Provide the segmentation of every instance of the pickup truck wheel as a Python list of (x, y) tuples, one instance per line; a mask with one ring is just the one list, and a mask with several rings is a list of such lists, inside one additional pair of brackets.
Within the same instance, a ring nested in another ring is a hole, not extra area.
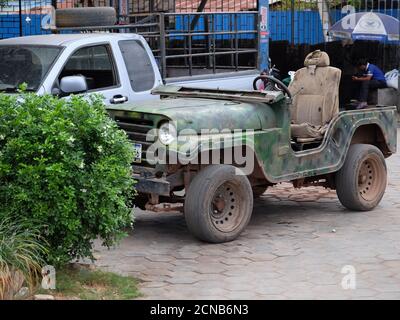
[(238, 237), (247, 225), (251, 216), (253, 208), (253, 198), (252, 189), (250, 183), (245, 175), (236, 175), (235, 167), (228, 165), (210, 165), (198, 173), (191, 183), (187, 191), (184, 209), (185, 214), (185, 218), (188, 228), (194, 236), (204, 241), (215, 243), (231, 241)]
[(116, 16), (116, 10), (112, 7), (89, 7), (85, 8), (79, 8), (57, 9), (56, 12), (56, 26), (59, 28), (81, 27), (102, 26), (110, 26), (115, 25), (117, 21)]
[(384, 195), (387, 183), (387, 170), (385, 160), (381, 151), (375, 146), (364, 144), (355, 144), (350, 146), (344, 165), (340, 171), (336, 175), (336, 189), (338, 197), (341, 203), (350, 210), (363, 211), (371, 210), (377, 206)]

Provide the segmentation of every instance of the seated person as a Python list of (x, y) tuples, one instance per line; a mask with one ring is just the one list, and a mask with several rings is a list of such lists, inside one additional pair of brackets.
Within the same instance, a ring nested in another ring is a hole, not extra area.
[(365, 109), (368, 105), (368, 97), (370, 89), (386, 88), (387, 86), (385, 76), (383, 72), (380, 68), (375, 65), (368, 63), (368, 59), (360, 59), (357, 64), (357, 67), (360, 73), (357, 75), (352, 77), (352, 80), (356, 82), (360, 85), (357, 109)]

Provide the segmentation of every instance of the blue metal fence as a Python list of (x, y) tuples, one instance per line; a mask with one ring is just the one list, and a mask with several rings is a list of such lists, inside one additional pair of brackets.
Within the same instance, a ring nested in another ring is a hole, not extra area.
[[(0, 15), (0, 39), (10, 38), (18, 36), (20, 31), (19, 26), (19, 19), (20, 19), (18, 14), (9, 14), (5, 15)], [(41, 29), (41, 22), (45, 15), (34, 14), (28, 15), (30, 14), (22, 14), (22, 33), (24, 36), (42, 34), (47, 33), (47, 31)]]
[[(305, 43), (310, 44), (315, 44), (324, 42), (324, 38), (321, 19), (318, 11), (309, 11), (304, 10), (300, 11), (294, 11), (294, 18), (291, 11), (271, 11), (269, 21), (272, 41), (281, 40), (285, 40), (289, 41), (294, 40), (294, 44), (301, 44)], [(292, 20), (294, 23), (294, 28), (292, 28)], [(292, 38), (292, 32), (294, 33)]]
[[(317, 11), (294, 11), (294, 18), (295, 23), (294, 34), (294, 42), (297, 44), (303, 43), (314, 44), (319, 43), (324, 41), (321, 20)], [(272, 41), (279, 40), (292, 40), (292, 27), (291, 29), (292, 13), (289, 11), (269, 11), (269, 22), (270, 38)], [(215, 31), (233, 31), (232, 15), (230, 14), (215, 14), (212, 24), (209, 28), (214, 28)], [(256, 22), (253, 14), (242, 14), (238, 17), (237, 30), (242, 31), (249, 30), (253, 30)], [(183, 31), (187, 31), (190, 25), (189, 16), (182, 15), (176, 17), (174, 30), (170, 30), (171, 33)], [(233, 38), (246, 39), (254, 39), (256, 35), (252, 32), (238, 35), (217, 35), (216, 40), (229, 40)], [(195, 31), (200, 32), (206, 30), (204, 17), (201, 17), (198, 22)], [(204, 39), (204, 36), (194, 36), (192, 40), (197, 40)], [(184, 38), (178, 36), (173, 38), (182, 40)]]
[[(291, 41), (293, 37), (295, 44), (309, 44), (311, 45), (324, 42), (324, 37), (321, 20), (318, 11), (299, 10), (294, 12), (294, 20), (291, 11), (277, 11), (269, 11), (270, 40), (274, 41), (279, 40), (284, 40)], [(0, 14), (0, 39), (14, 37), (19, 35), (19, 14)], [(47, 31), (41, 30), (41, 21), (45, 15), (33, 14), (22, 14), (23, 35), (30, 35), (47, 33)], [(216, 31), (228, 31), (233, 27), (228, 14), (215, 14), (214, 27)], [(255, 24), (254, 15), (242, 15), (239, 20), (237, 30), (253, 30)], [(178, 32), (187, 29), (188, 23), (187, 16), (176, 16), (175, 27), (173, 31)], [(330, 15), (333, 23), (339, 20), (345, 15), (339, 10), (331, 10)], [(392, 10), (383, 10), (381, 11), (392, 16), (399, 18), (400, 14), (400, 10), (394, 9)], [(195, 31), (204, 30), (205, 26), (204, 18), (200, 18)], [(255, 34), (240, 34), (239, 39), (253, 39)], [(230, 39), (233, 35), (219, 35), (216, 39)], [(195, 36), (194, 40), (202, 38), (200, 36)], [(294, 21), (294, 28), (292, 28), (292, 21)], [(292, 30), (295, 34), (292, 38)]]

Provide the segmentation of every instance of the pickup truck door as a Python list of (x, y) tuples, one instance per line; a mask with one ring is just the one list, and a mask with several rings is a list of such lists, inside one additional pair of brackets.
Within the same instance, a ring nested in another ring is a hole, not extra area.
[[(155, 59), (150, 48), (145, 40), (143, 39), (138, 39), (120, 40), (117, 45), (118, 49), (114, 47), (115, 53), (119, 52), (121, 56), (121, 63), (117, 65), (125, 65), (124, 71), (126, 75), (128, 85), (127, 86), (133, 101), (138, 101), (159, 99), (159, 96), (153, 95), (151, 93), (152, 89), (163, 84), (159, 70)], [(117, 61), (120, 62), (119, 58)]]
[(117, 66), (111, 47), (110, 43), (106, 43), (102, 44), (96, 44), (80, 47), (71, 54), (66, 61), (53, 86), (56, 88), (63, 77), (75, 75), (83, 75), (86, 79), (88, 87), (88, 93), (97, 93), (103, 95), (105, 104), (122, 104), (129, 101), (129, 93), (123, 85), (123, 80)]

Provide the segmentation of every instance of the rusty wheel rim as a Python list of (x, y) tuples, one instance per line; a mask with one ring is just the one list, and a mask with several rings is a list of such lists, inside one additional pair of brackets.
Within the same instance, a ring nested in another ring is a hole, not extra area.
[(244, 210), (242, 210), (243, 200), (240, 192), (238, 186), (235, 185), (229, 182), (226, 182), (219, 187), (215, 193), (210, 205), (210, 214), (212, 223), (215, 228), (222, 232), (230, 232), (236, 229), (240, 224), (243, 218), (243, 214)]
[(360, 167), (358, 177), (358, 191), (361, 197), (366, 201), (375, 201), (380, 195), (385, 182), (383, 169), (380, 165), (379, 161), (374, 157), (369, 157), (363, 161)]

